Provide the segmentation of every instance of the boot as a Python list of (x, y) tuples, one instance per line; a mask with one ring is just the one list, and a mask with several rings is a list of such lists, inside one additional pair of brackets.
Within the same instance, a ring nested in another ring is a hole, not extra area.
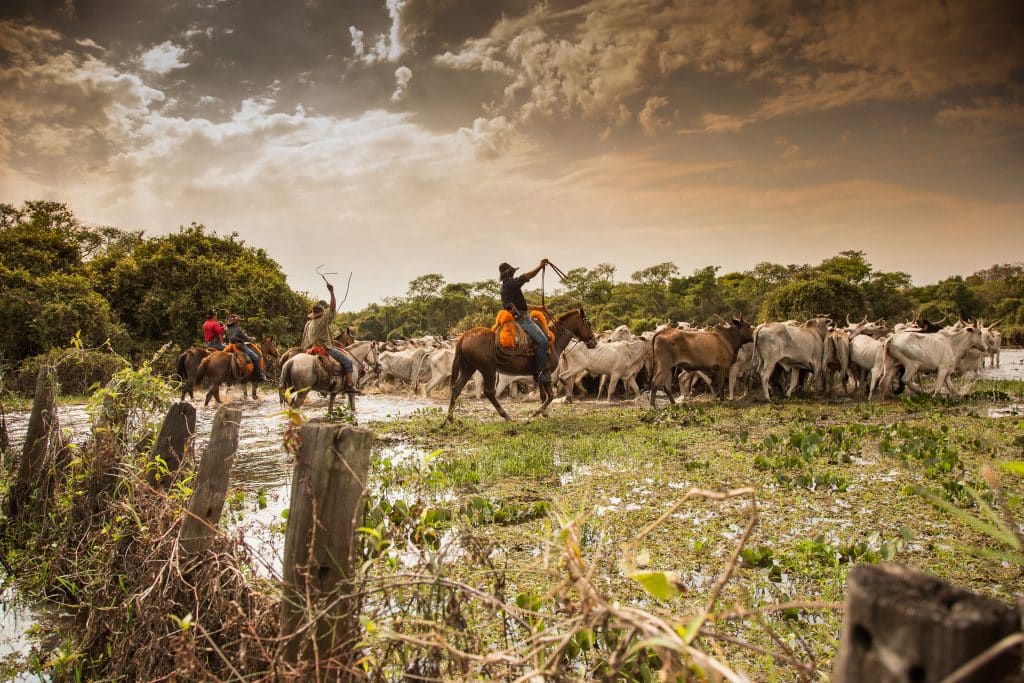
[(345, 385), (344, 392), (348, 394), (361, 395), (362, 393), (355, 385), (354, 376), (352, 371), (345, 373)]

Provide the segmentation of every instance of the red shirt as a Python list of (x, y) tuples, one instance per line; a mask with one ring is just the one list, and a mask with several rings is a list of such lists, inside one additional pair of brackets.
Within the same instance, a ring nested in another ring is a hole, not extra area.
[(221, 323), (214, 319), (211, 319), (204, 322), (203, 327), (203, 331), (204, 341), (208, 343), (216, 340), (222, 343), (225, 332), (225, 328)]

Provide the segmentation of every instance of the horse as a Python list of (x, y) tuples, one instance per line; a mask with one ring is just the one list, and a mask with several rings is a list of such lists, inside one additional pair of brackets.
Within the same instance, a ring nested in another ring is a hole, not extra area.
[[(333, 360), (329, 361), (333, 371), (326, 369), (316, 355), (308, 353), (298, 353), (282, 365), (279, 383), (279, 400), (283, 406), (286, 402), (286, 393), (290, 393), (290, 405), (294, 408), (301, 407), (309, 391), (316, 391), (328, 394), (328, 413), (332, 412), (335, 396), (344, 389), (344, 379), (340, 373), (337, 362)], [(348, 397), (349, 408), (354, 412), (355, 408), (354, 395), (350, 393)], [(358, 381), (358, 366), (353, 371), (355, 380)]]
[(280, 355), (275, 342), (271, 336), (264, 336), (262, 341), (259, 345), (259, 350), (264, 360), (264, 367), (265, 371), (269, 371), (274, 366), (279, 364), (280, 359)]
[[(235, 352), (230, 349), (235, 345), (229, 344), (223, 351), (213, 350), (200, 363), (196, 378), (196, 384), (209, 377), (212, 386), (205, 399), (204, 406), (207, 406), (212, 397), (218, 403), (222, 403), (219, 392), (221, 384), (225, 382), (236, 382), (243, 385), (243, 396), (246, 396), (245, 383), (252, 383), (252, 398), (257, 399), (257, 387), (258, 383), (255, 379), (251, 362), (245, 357), (245, 364), (239, 363), (239, 356), (244, 356), (243, 352)], [(259, 352), (259, 346), (250, 346)], [(263, 362), (262, 355), (259, 362)]]
[[(354, 339), (350, 333), (348, 327), (344, 331), (340, 332), (333, 338), (334, 346), (340, 349), (348, 351), (346, 347), (354, 343)], [(282, 367), (290, 359), (305, 351), (302, 347), (290, 347), (279, 357), (279, 361)], [(348, 354), (351, 358), (354, 355), (348, 352)]]
[(213, 349), (198, 347), (191, 347), (183, 352), (177, 357), (175, 374), (181, 379), (181, 400), (184, 401), (186, 394), (194, 401), (194, 396), (193, 392), (197, 379), (198, 370), (201, 362)]
[[(495, 386), (497, 372), (519, 376), (533, 376), (534, 355), (505, 357), (497, 348), (496, 334), (491, 328), (477, 327), (464, 332), (456, 342), (452, 369), (451, 392), (447, 421), (453, 422), (456, 401), (464, 386), (477, 370), (481, 373), (483, 380), (483, 391), (502, 418), (512, 420), (497, 400)], [(562, 353), (571, 339), (577, 339), (593, 349), (596, 345), (596, 340), (590, 321), (580, 307), (563, 314), (550, 324), (555, 336), (554, 343), (547, 356), (546, 368), (549, 373), (555, 370)], [(539, 382), (535, 379), (541, 395), (541, 405), (530, 417), (547, 416), (547, 408), (556, 395), (550, 381)]]
[(378, 341), (355, 341), (349, 344), (343, 351), (356, 362), (354, 364), (358, 370), (358, 377), (364, 378), (372, 372), (379, 373), (380, 368), (378, 357)]

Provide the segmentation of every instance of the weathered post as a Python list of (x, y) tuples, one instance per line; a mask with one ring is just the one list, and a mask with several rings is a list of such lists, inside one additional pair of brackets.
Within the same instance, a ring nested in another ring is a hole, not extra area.
[(209, 443), (200, 463), (188, 509), (188, 513), (183, 522), (180, 535), (181, 549), (186, 554), (198, 554), (207, 549), (221, 516), (226, 495), (231, 467), (238, 444), (240, 423), (242, 411), (239, 407), (221, 406), (214, 417)]
[(306, 425), (301, 428), (301, 445), (297, 453), (285, 542), (283, 574), (283, 596), (280, 622), (284, 662), (294, 664), (302, 653), (311, 651), (313, 639), (320, 656), (358, 638), (355, 605), (343, 597), (350, 592), (356, 529), (360, 521), (372, 436), (368, 430), (341, 425)]
[(55, 401), (57, 389), (57, 374), (53, 367), (44, 365), (40, 368), (37, 378), (33, 407), (30, 417), (21, 458), (16, 479), (10, 490), (7, 503), (7, 513), (9, 517), (15, 518), (23, 506), (30, 492), (38, 487), (51, 435), (57, 424), (57, 418)]
[(163, 484), (165, 477), (161, 476), (161, 468), (157, 463), (157, 457), (163, 460), (169, 473), (176, 473), (191, 447), (195, 431), (196, 413), (194, 406), (184, 402), (179, 402), (172, 405), (161, 427), (151, 453), (147, 479), (151, 485), (156, 486)]
[[(1013, 608), (996, 600), (979, 596), (953, 586), (931, 575), (893, 564), (855, 566), (848, 574), (845, 619), (831, 679), (832, 683), (938, 683), (1007, 636), (1020, 630), (1020, 617)], [(994, 683), (1018, 679), (1021, 663), (1020, 645), (993, 657), (969, 675), (957, 678), (958, 683)]]

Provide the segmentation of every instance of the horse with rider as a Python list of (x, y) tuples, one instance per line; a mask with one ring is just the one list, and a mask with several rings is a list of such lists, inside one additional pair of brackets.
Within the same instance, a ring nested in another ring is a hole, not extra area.
[(311, 307), (303, 331), (300, 347), (290, 350), (282, 357), (281, 372), (279, 383), (279, 398), (284, 404), (289, 396), (292, 407), (300, 406), (309, 390), (318, 391), (329, 395), (328, 411), (332, 409), (335, 395), (343, 392), (347, 394), (350, 408), (354, 408), (354, 396), (363, 393), (358, 389), (354, 358), (343, 348), (355, 342), (347, 329), (339, 336), (332, 337), (331, 324), (337, 312), (337, 304), (333, 284), (324, 280), (330, 295), (330, 302), (320, 300)]
[(451, 379), (451, 393), (447, 421), (453, 421), (456, 401), (463, 388), (475, 372), (479, 371), (483, 379), (483, 393), (505, 420), (511, 419), (497, 400), (495, 388), (497, 373), (533, 377), (541, 398), (541, 405), (531, 416), (547, 416), (547, 409), (555, 396), (550, 373), (556, 368), (559, 358), (571, 340), (575, 339), (592, 348), (597, 344), (591, 324), (582, 308), (571, 310), (557, 317), (552, 316), (543, 304), (539, 306), (528, 306), (522, 290), (523, 285), (549, 266), (559, 272), (546, 258), (536, 268), (516, 276), (517, 268), (505, 262), (499, 265), (502, 309), (493, 328), (477, 327), (464, 332), (456, 342)]
[(269, 360), (279, 355), (273, 339), (267, 336), (259, 345), (241, 327), (241, 318), (235, 314), (228, 315), (224, 324), (218, 322), (215, 311), (209, 310), (203, 325), (204, 346), (190, 348), (178, 356), (176, 364), (176, 373), (182, 381), (182, 401), (186, 395), (194, 399), (194, 387), (204, 380), (209, 380), (211, 388), (206, 397), (205, 405), (213, 399), (220, 403), (220, 386), (225, 383), (251, 384), (252, 399), (257, 399), (256, 391), (258, 384), (266, 380), (264, 369)]

